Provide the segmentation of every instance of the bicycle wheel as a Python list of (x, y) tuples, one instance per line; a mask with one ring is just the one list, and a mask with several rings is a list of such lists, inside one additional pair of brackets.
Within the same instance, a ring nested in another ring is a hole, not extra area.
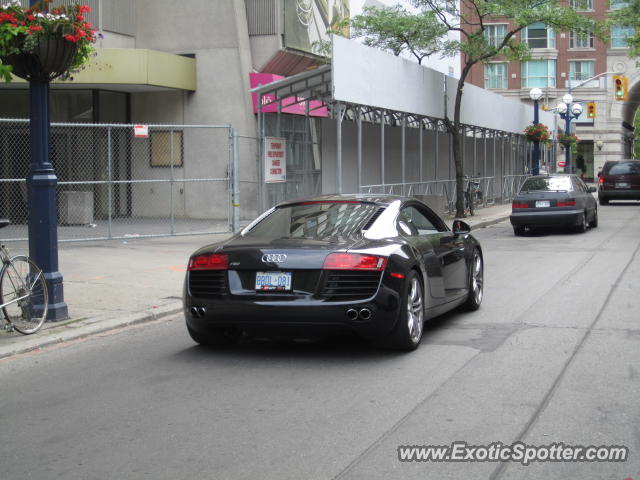
[(0, 304), (6, 305), (2, 308), (6, 320), (19, 332), (26, 335), (37, 332), (43, 324), (46, 317), (48, 306), (48, 292), (43, 272), (32, 260), (25, 256), (16, 256), (11, 259), (9, 263), (5, 264), (0, 275)]

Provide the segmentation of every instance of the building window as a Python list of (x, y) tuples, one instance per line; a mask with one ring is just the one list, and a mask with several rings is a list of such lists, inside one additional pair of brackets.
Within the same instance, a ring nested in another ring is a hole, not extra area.
[(633, 36), (634, 32), (634, 28), (626, 26), (613, 26), (611, 30), (611, 48), (624, 48), (628, 47), (627, 38)]
[(553, 29), (540, 22), (538, 22), (527, 26), (524, 30), (524, 42), (528, 44), (529, 48), (555, 48), (555, 34)]
[(576, 10), (581, 11), (593, 10), (593, 0), (570, 0), (570, 7)]
[(496, 24), (492, 25), (486, 25), (485, 30), (485, 38), (488, 45), (496, 48), (500, 46), (504, 40), (507, 32), (507, 24)]
[(594, 76), (595, 65), (595, 61), (570, 61), (569, 64), (570, 69), (569, 78), (572, 81), (584, 81)]
[(575, 31), (570, 31), (570, 48), (575, 49), (590, 49), (594, 48), (594, 36), (592, 32), (587, 33), (583, 33)]
[(627, 7), (629, 3), (628, 0), (610, 0), (610, 9), (613, 10), (619, 9)]
[(484, 89), (508, 89), (507, 63), (489, 63), (484, 65)]
[(555, 88), (556, 84), (556, 60), (534, 60), (534, 61), (523, 62), (521, 71), (522, 81), (522, 88), (541, 87), (551, 87)]

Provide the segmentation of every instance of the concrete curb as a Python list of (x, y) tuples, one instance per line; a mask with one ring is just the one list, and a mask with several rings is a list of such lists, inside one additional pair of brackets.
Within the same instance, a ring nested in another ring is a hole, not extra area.
[(471, 229), (474, 230), (482, 228), (496, 224), (509, 219), (510, 215), (511, 214), (505, 214), (505, 215), (481, 221), (472, 225), (471, 224)]
[(102, 315), (76, 322), (71, 322), (61, 326), (56, 326), (42, 330), (35, 334), (23, 337), (20, 341), (7, 345), (0, 345), (0, 359), (36, 350), (60, 343), (79, 339), (125, 327), (157, 320), (178, 313), (182, 311), (182, 302), (174, 302), (146, 311), (138, 312), (116, 317), (111, 314)]

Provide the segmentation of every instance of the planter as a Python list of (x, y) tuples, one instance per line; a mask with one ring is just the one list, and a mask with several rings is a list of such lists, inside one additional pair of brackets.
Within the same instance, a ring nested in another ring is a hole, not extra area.
[(26, 80), (50, 81), (62, 75), (67, 72), (75, 57), (78, 45), (61, 38), (46, 38), (39, 41), (33, 52), (10, 55), (2, 58), (2, 63), (13, 66), (12, 73), (17, 76)]

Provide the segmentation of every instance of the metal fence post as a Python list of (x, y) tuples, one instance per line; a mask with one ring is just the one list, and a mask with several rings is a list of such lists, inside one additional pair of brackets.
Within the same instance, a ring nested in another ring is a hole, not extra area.
[(239, 143), (238, 130), (234, 128), (231, 128), (232, 153), (231, 170), (230, 175), (232, 184), (231, 189), (231, 197), (232, 213), (231, 228), (233, 233), (235, 233), (239, 230), (240, 218), (240, 193), (239, 170)]
[(107, 174), (108, 182), (108, 238), (112, 240), (112, 220), (113, 198), (113, 175), (112, 171), (113, 167), (112, 156), (112, 128), (108, 126), (107, 131), (107, 140), (108, 144), (107, 149), (108, 150), (107, 157), (107, 166), (108, 170)]
[(171, 235), (175, 235), (175, 222), (174, 199), (174, 159), (174, 131), (173, 128), (170, 132), (170, 231)]

